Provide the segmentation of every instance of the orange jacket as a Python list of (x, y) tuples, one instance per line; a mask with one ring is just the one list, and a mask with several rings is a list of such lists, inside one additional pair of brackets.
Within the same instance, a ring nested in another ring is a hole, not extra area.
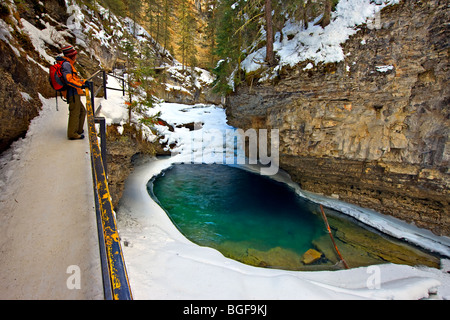
[(66, 94), (66, 98), (68, 98), (76, 94), (80, 95), (84, 95), (84, 91), (81, 88), (85, 81), (80, 78), (74, 66), (75, 61), (67, 57), (63, 57), (68, 63), (63, 63), (61, 70), (65, 81), (69, 88), (68, 89)]

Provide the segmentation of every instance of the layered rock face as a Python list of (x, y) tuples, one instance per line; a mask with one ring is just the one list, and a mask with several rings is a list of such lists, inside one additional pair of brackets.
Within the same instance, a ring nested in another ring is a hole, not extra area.
[(309, 60), (291, 69), (283, 68), (275, 82), (241, 87), (227, 101), (227, 112), (230, 125), (245, 129), (271, 128), (280, 130), (280, 164), (303, 189), (321, 193), (382, 212), (431, 230), (437, 234), (450, 236), (450, 181), (449, 177), (450, 143), (448, 138), (450, 129), (448, 40), (449, 30), (447, 23), (450, 17), (448, 6), (444, 1), (405, 1), (383, 10), (377, 28), (364, 27), (343, 45), (346, 60), (336, 64), (321, 65), (303, 71)]
[[(10, 34), (7, 30), (4, 35), (0, 36), (0, 126), (0, 153), (8, 148), (10, 144), (18, 138), (25, 135), (28, 129), (29, 123), (39, 112), (42, 106), (38, 93), (46, 97), (55, 96), (55, 92), (49, 87), (48, 74), (38, 63), (44, 63), (36, 51), (28, 35), (17, 28), (13, 28)], [(1, 20), (3, 30), (8, 29), (17, 22), (20, 26), (20, 18), (25, 18), (38, 26), (43, 25), (38, 16), (38, 14), (46, 15), (50, 14), (57, 17), (64, 16), (65, 12), (65, 6), (59, 4), (57, 0), (53, 0), (37, 6), (37, 1), (21, 3), (17, 12), (2, 12)], [(7, 6), (2, 4), (3, 11)]]
[[(0, 64), (0, 152), (4, 151), (17, 138), (25, 135), (28, 129), (29, 123), (38, 113), (42, 105), (37, 93), (37, 88), (42, 86), (42, 82), (38, 79), (42, 79), (39, 75), (45, 72), (38, 67), (28, 64), (26, 60), (17, 60), (13, 51), (8, 45), (0, 40), (0, 50), (2, 58)], [(45, 85), (48, 86), (47, 75)], [(35, 90), (34, 92), (30, 88)]]

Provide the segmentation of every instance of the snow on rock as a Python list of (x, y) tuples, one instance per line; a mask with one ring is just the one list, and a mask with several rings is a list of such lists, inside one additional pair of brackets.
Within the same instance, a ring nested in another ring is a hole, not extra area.
[(51, 26), (48, 22), (45, 22), (46, 29), (40, 30), (24, 19), (21, 19), (21, 22), (24, 28), (30, 37), (34, 47), (39, 54), (43, 58), (50, 64), (54, 64), (55, 58), (46, 53), (47, 44), (57, 47), (59, 47), (63, 44), (68, 44), (62, 35), (64, 33), (60, 31), (56, 31), (55, 27)]
[(384, 73), (390, 71), (394, 69), (394, 66), (390, 65), (385, 65), (387, 66), (377, 66), (375, 67), (378, 72)]
[[(285, 36), (281, 38), (279, 34), (275, 36), (274, 49), (275, 53), (280, 59), (279, 64), (282, 66), (293, 66), (303, 61), (312, 60), (316, 65), (319, 63), (329, 63), (342, 61), (345, 57), (341, 45), (352, 35), (358, 31), (358, 26), (374, 18), (379, 11), (386, 6), (396, 4), (399, 0), (378, 1), (379, 3), (368, 0), (341, 0), (337, 5), (335, 10), (332, 14), (330, 24), (324, 28), (318, 25), (314, 25), (321, 17), (310, 23), (308, 28), (304, 29), (301, 22), (289, 20), (281, 31)], [(266, 55), (266, 48), (264, 47), (247, 56), (241, 64), (241, 68), (247, 72), (251, 72), (260, 68), (264, 63)]]

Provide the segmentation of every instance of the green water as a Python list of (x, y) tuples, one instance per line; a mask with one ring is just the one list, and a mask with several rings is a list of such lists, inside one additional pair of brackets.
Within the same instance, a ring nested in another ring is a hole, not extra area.
[[(175, 165), (148, 183), (148, 191), (166, 212), (180, 231), (193, 242), (199, 245), (215, 248), (226, 256), (251, 265), (293, 270), (328, 269), (336, 268), (338, 260), (320, 214), (318, 205), (300, 197), (287, 185), (269, 178), (234, 167), (214, 164), (210, 165), (185, 164)], [(389, 257), (406, 247), (367, 229), (332, 210), (326, 209), (328, 218), (341, 251), (346, 254), (352, 267), (392, 261)], [(302, 261), (303, 256), (308, 249), (313, 249), (322, 254), (322, 258), (310, 265), (306, 265)], [(406, 248), (406, 252), (402, 256), (410, 257), (415, 248)], [(416, 258), (411, 262), (400, 260), (400, 263), (417, 264)], [(391, 248), (387, 249), (387, 244), (395, 246), (395, 250)], [(432, 257), (426, 256), (425, 261), (432, 260)], [(381, 247), (372, 252), (374, 246)], [(418, 256), (424, 255), (419, 251)]]

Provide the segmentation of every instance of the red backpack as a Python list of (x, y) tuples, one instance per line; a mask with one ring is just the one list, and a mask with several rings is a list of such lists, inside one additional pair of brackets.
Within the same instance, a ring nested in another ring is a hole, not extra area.
[(67, 87), (64, 80), (61, 69), (63, 64), (66, 60), (63, 57), (59, 56), (55, 58), (57, 62), (53, 65), (49, 67), (49, 81), (51, 86), (56, 92), (56, 108), (58, 111), (58, 102), (57, 104), (58, 92), (59, 92), (62, 99), (64, 101), (63, 97), (62, 96), (62, 91), (66, 91)]
[(59, 91), (63, 91), (67, 90), (67, 89), (61, 70), (62, 64), (67, 60), (59, 56), (57, 57), (56, 58), (56, 63), (49, 68), (49, 80), (51, 85), (54, 90)]

